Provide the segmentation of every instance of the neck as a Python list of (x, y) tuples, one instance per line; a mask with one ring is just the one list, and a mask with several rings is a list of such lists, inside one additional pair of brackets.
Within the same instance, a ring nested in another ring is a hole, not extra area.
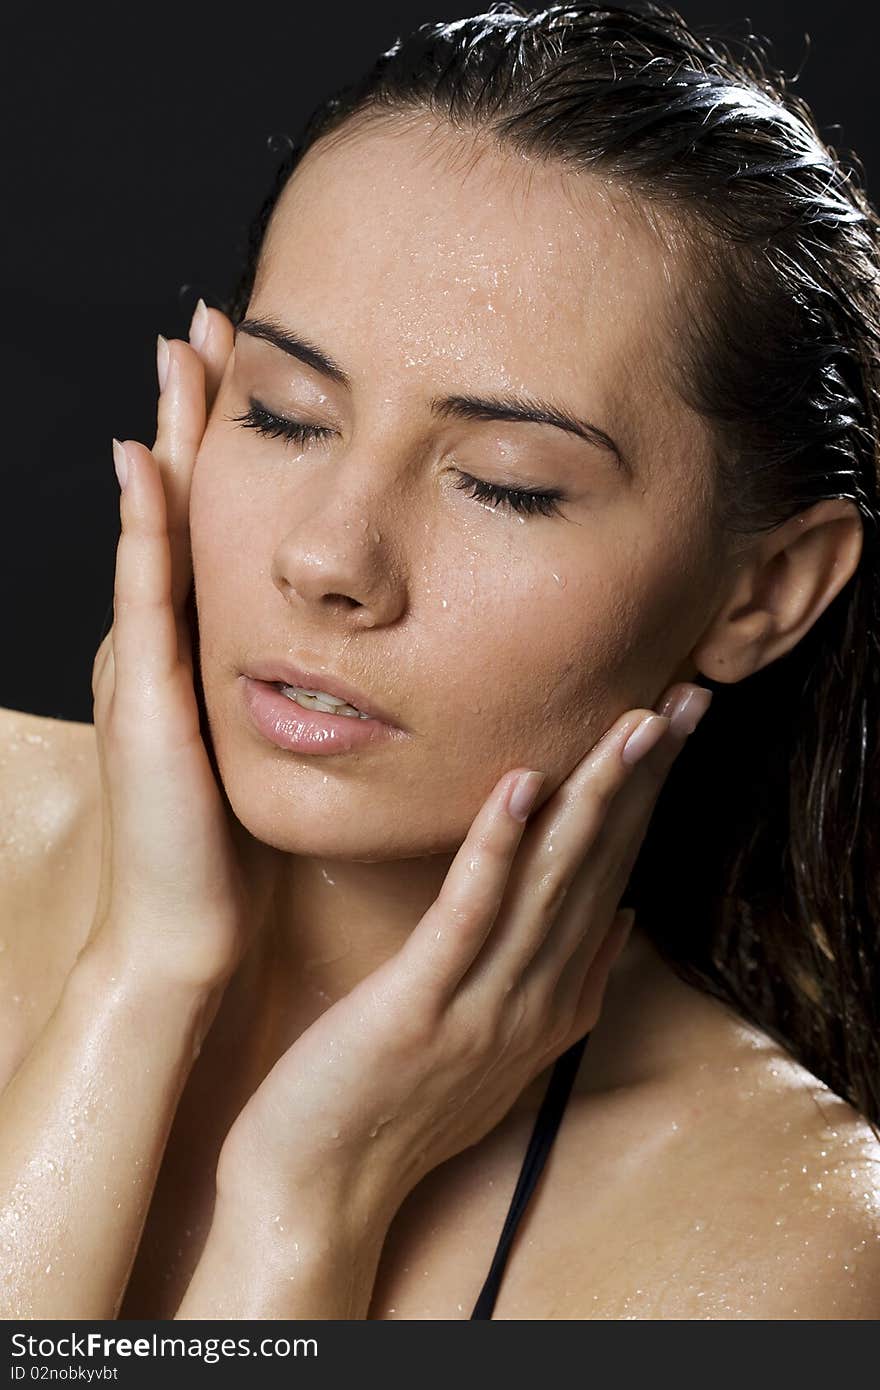
[[(284, 854), (252, 841), (251, 855), (261, 857), (260, 878), (273, 884), (264, 897), (249, 946), (227, 989), (212, 1030), (220, 1044), (235, 1041), (235, 1053), (254, 1088), (277, 1059), (324, 1011), (392, 956), (401, 946), (439, 894), (453, 856), (378, 862), (326, 860)], [(681, 1006), (691, 1003), (696, 994), (673, 975), (637, 924), (612, 971), (600, 1019), (578, 1076), (578, 1089), (593, 1092), (637, 1086), (675, 1065), (678, 1054), (670, 1037), (669, 1018), (681, 1016)], [(537, 1110), (553, 1064), (536, 1075), (520, 1096), (516, 1109)]]
[(238, 1038), (242, 1046), (242, 1065), (260, 1079), (283, 1052), (325, 1011), (397, 952), (439, 893), (453, 856), (378, 862), (323, 859), (285, 854), (248, 837), (241, 845), (256, 911), (247, 948), (228, 985), (211, 1033)]

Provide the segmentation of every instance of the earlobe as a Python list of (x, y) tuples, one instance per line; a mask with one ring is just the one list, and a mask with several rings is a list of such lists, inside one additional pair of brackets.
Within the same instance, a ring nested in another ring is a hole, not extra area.
[(715, 681), (732, 683), (747, 677), (790, 651), (809, 630), (853, 575), (862, 554), (863, 524), (856, 505), (845, 499), (825, 499), (781, 524), (771, 532), (756, 537), (754, 545), (737, 559), (728, 593), (691, 655), (702, 674)]

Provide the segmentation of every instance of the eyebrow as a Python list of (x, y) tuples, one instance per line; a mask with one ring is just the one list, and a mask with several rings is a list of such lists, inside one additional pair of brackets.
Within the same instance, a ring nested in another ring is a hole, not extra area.
[[(520, 393), (508, 395), (495, 395), (483, 398), (471, 395), (451, 395), (430, 401), (432, 413), (442, 419), (519, 422), (554, 426), (612, 454), (621, 470), (632, 475), (631, 465), (613, 439), (599, 427), (547, 401)], [(352, 385), (351, 378), (331, 356), (314, 344), (267, 318), (248, 317), (239, 323), (234, 332), (265, 341), (349, 390)]]

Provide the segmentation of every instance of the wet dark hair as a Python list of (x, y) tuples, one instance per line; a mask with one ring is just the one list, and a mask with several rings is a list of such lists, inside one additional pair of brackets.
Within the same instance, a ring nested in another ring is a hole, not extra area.
[(429, 112), (463, 131), (483, 133), (505, 148), (591, 172), (674, 220), (687, 246), (711, 272), (685, 285), (670, 343), (675, 390), (711, 427), (717, 519), (728, 535), (756, 536), (825, 498), (848, 498), (861, 514), (864, 538), (858, 569), (792, 651), (737, 683), (702, 682), (715, 692), (712, 707), (667, 779), (622, 902), (635, 907), (640, 925), (681, 978), (719, 998), (761, 1029), (867, 1118), (880, 1138), (880, 1043), (878, 785), (880, 574), (878, 567), (878, 412), (880, 408), (880, 223), (866, 196), (861, 165), (822, 142), (811, 112), (755, 36), (724, 42), (662, 5), (583, 3), (530, 12), (509, 3), (452, 23), (429, 23), (398, 41), (358, 80), (318, 106), (289, 150), (252, 228), (248, 264), (226, 312), (237, 324), (246, 310), (266, 229), (280, 191), (310, 146), (353, 120)]

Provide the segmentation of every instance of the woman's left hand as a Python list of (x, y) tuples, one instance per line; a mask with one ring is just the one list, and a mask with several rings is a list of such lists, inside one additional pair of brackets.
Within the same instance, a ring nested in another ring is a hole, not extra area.
[(279, 1059), (243, 1109), (225, 1140), (218, 1168), (218, 1202), (240, 1211), (245, 1231), (272, 1221), (293, 1239), (342, 1228), (351, 1237), (387, 1228), (403, 1199), (427, 1172), (484, 1137), (504, 1116), (527, 1084), (597, 1022), (609, 971), (625, 941), (631, 917), (616, 911), (665, 777), (686, 737), (654, 714), (654, 732), (664, 736), (634, 768), (621, 759), (622, 745), (646, 715), (632, 710), (621, 716), (526, 825), (508, 813), (507, 798), (519, 774), (505, 774), (481, 808), (451, 866), (438, 897), (399, 950), (318, 1018)]

